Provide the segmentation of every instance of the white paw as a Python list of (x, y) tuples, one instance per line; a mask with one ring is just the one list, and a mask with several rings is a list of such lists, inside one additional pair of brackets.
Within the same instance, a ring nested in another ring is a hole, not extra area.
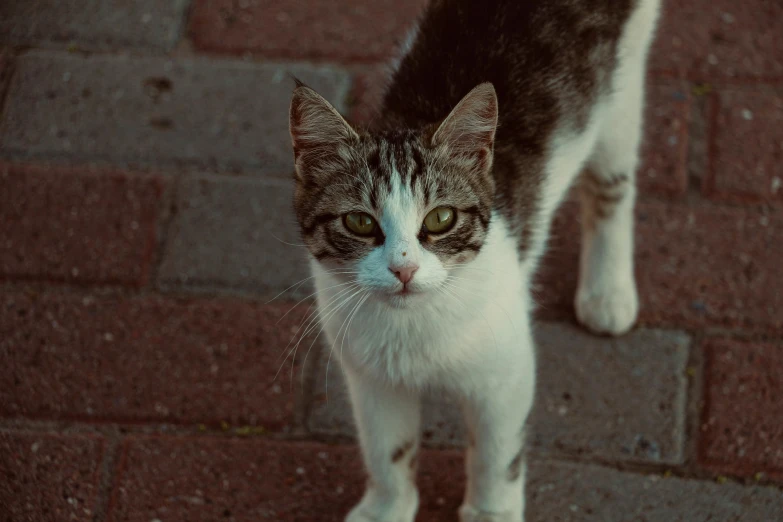
[(418, 508), (418, 493), (413, 493), (408, 500), (403, 500), (389, 504), (377, 502), (371, 493), (366, 493), (361, 502), (353, 508), (346, 518), (344, 522), (413, 522)]
[(517, 512), (505, 511), (507, 512), (492, 513), (482, 512), (469, 505), (465, 504), (460, 507), (459, 514), (460, 522), (523, 522), (523, 519), (521, 509)]
[(639, 306), (635, 284), (631, 281), (623, 284), (617, 284), (605, 289), (592, 289), (588, 290), (580, 288), (577, 293), (575, 301), (576, 314), (580, 323), (593, 332), (599, 334), (621, 335), (630, 330), (637, 318)]

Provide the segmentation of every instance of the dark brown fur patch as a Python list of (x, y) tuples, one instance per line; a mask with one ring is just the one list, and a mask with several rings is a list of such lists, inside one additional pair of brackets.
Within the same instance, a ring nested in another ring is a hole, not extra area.
[(543, 182), (546, 148), (558, 123), (568, 121), (578, 128), (585, 125), (590, 111), (599, 97), (608, 93), (611, 73), (615, 65), (617, 41), (636, 0), (491, 0), (483, 2), (472, 0), (442, 0), (430, 4), (421, 21), (416, 42), (402, 61), (388, 89), (378, 126), (416, 128), (442, 120), (467, 92), (480, 83), (488, 81), (494, 85), (498, 98), (500, 119), (495, 142), (493, 172), (495, 187), (493, 208), (499, 209), (518, 235), (520, 252), (523, 257), (529, 246)]
[(409, 441), (396, 448), (392, 454), (391, 459), (393, 463), (399, 462), (405, 455), (414, 445), (414, 441)]
[(512, 482), (518, 480), (521, 474), (521, 469), (523, 464), (525, 448), (523, 444), (518, 453), (514, 457), (508, 466), (507, 475), (507, 479)]
[(607, 177), (601, 177), (587, 169), (581, 176), (580, 185), (584, 206), (588, 214), (588, 221), (585, 225), (592, 226), (595, 219), (607, 219), (613, 215), (616, 207), (623, 199), (630, 187), (631, 181), (627, 174), (618, 174)]
[(409, 468), (411, 471), (415, 471), (417, 467), (418, 463), (419, 454), (418, 450), (414, 452), (409, 461)]
[[(344, 140), (340, 146), (319, 147), (305, 140), (295, 156), (300, 170), (312, 170), (313, 176), (297, 176), (294, 204), (305, 244), (323, 261), (348, 262), (362, 258), (383, 242), (382, 233), (372, 238), (358, 238), (348, 233), (338, 219), (319, 223), (313, 217), (325, 213), (341, 215), (359, 207), (381, 209), (391, 185), (393, 163), (404, 181), (427, 207), (437, 198), (456, 195), (464, 203), (461, 209), (478, 208), (470, 221), (465, 220), (447, 236), (422, 238), (422, 245), (445, 261), (468, 260), (481, 249), (492, 211), (499, 211), (518, 238), (520, 256), (524, 258), (531, 244), (539, 210), (547, 151), (557, 127), (583, 128), (597, 100), (609, 94), (611, 74), (615, 66), (617, 45), (636, 0), (442, 0), (431, 3), (423, 14), (415, 42), (393, 76), (378, 117), (367, 133), (343, 131), (338, 122), (336, 134)], [(490, 82), (496, 91), (499, 120), (493, 148), (478, 162), (492, 165), (490, 175), (478, 176), (470, 171), (477, 158), (438, 158), (429, 145), (439, 126), (467, 93), (483, 82)], [(306, 111), (291, 109), (292, 122), (300, 121)], [(596, 217), (611, 212), (607, 204), (595, 211)], [(327, 112), (324, 121), (340, 120)]]

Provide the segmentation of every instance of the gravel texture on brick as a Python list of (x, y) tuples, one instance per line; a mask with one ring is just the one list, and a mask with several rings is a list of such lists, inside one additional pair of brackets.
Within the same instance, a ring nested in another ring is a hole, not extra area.
[[(302, 245), (292, 207), (293, 181), (275, 181), (263, 182), (245, 179), (191, 177), (182, 182), (176, 198), (176, 216), (169, 230), (168, 239), (159, 273), (160, 283), (163, 287), (186, 286), (242, 288), (271, 296), (304, 279), (309, 279), (308, 252)], [(286, 293), (288, 297), (311, 292), (312, 284), (308, 281)]]
[(686, 375), (689, 341), (686, 335), (677, 332), (638, 330), (619, 338), (596, 337), (575, 326), (560, 324), (541, 324), (536, 327), (539, 381), (536, 400), (531, 420), (532, 430), (528, 440), (533, 448), (549, 452), (560, 452), (575, 456), (590, 455), (617, 461), (634, 461), (680, 463), (683, 458), (687, 380)]
[(136, 175), (116, 171), (96, 170), (86, 167), (49, 167), (41, 165), (17, 165), (0, 163), (0, 278), (57, 280), (143, 285), (147, 280), (155, 244), (156, 219), (164, 184), (160, 178), (149, 175)]
[[(618, 339), (596, 337), (568, 324), (537, 324), (538, 377), (536, 402), (529, 423), (528, 443), (535, 452), (597, 457), (619, 461), (662, 462), (679, 463), (683, 457), (688, 337), (680, 333), (642, 330)], [(316, 399), (308, 424), (317, 433), (355, 436), (346, 390), (336, 360), (331, 361), (326, 385), (326, 363), (328, 356), (326, 349), (316, 375)], [(428, 444), (462, 445), (464, 441), (461, 416), (454, 400), (432, 397), (425, 401), (423, 439)]]
[(306, 308), (300, 307), (281, 320), (293, 303), (281, 302), (266, 306), (232, 299), (201, 299), (179, 300), (150, 297), (131, 298), (6, 292), (0, 305), (0, 400), (0, 416), (102, 421), (204, 424), (215, 427), (225, 420), (232, 426), (257, 425), (269, 430), (288, 430), (295, 421), (294, 408), (300, 390), (302, 351), (291, 371), (291, 358), (281, 357)]
[(692, 108), (691, 96), (684, 83), (668, 82), (662, 79), (653, 79), (647, 88), (646, 97), (646, 109), (644, 117), (644, 127), (641, 150), (640, 165), (637, 172), (638, 186), (642, 194), (651, 193), (674, 197), (683, 195), (687, 188), (687, 176), (686, 163), (688, 151), (690, 112)]
[[(108, 517), (111, 522), (145, 522), (156, 519), (210, 521), (219, 519), (338, 522), (361, 496), (365, 480), (358, 448), (310, 443), (270, 441), (262, 439), (242, 440), (207, 437), (131, 438), (124, 447), (121, 470), (113, 495), (113, 509)], [(713, 483), (623, 472), (595, 466), (552, 462), (533, 462), (528, 473), (527, 521), (600, 522), (611, 520), (643, 520), (651, 522), (691, 522), (695, 520), (759, 522), (773, 521), (783, 508), (783, 497), (777, 489)], [(418, 522), (454, 522), (463, 495), (464, 477), (462, 455), (452, 451), (424, 451), (421, 456), (418, 480), (421, 496)]]
[(250, 0), (239, 2), (228, 0), (195, 0), (190, 25), (190, 33), (197, 50), (226, 53), (251, 53), (271, 58), (326, 59), (335, 61), (376, 60), (389, 57), (404, 40), (407, 32), (426, 3), (426, 0), (374, 0), (370, 2), (358, 0), (344, 0), (338, 3), (321, 0)]
[(79, 56), (35, 51), (18, 58), (0, 129), (0, 150), (24, 156), (63, 156), (107, 161), (116, 164), (156, 164), (251, 172), (288, 178), (294, 170), (288, 128), (288, 108), (294, 83), (290, 75), (296, 76), (341, 108), (350, 85), (347, 74), (329, 66), (261, 64), (203, 59), (150, 58), (109, 55)]
[(152, 520), (187, 520), (191, 522), (210, 522), (218, 520), (332, 521), (341, 519), (358, 497), (364, 482), (358, 449), (350, 447), (333, 447), (312, 443), (284, 443), (257, 438), (242, 440), (213, 437), (179, 437), (175, 438), (134, 438), (124, 445), (120, 470), (112, 500), (114, 507), (109, 514), (109, 522), (148, 522)]
[[(708, 326), (721, 326), (771, 332), (783, 332), (783, 292), (783, 273), (778, 268), (783, 257), (783, 244), (778, 238), (783, 222), (783, 214), (776, 210), (695, 204), (690, 206), (646, 200), (637, 205), (635, 232), (636, 252), (636, 272), (641, 305), (640, 318), (643, 325), (696, 328)], [(577, 285), (579, 236), (576, 205), (566, 205), (558, 216), (549, 246), (549, 252), (542, 261), (535, 294), (539, 306), (539, 316), (548, 318), (573, 316), (573, 298)]]
[(145, 48), (157, 50), (166, 50), (174, 46), (181, 32), (188, 0), (175, 0), (11, 0), (0, 3), (0, 41), (7, 44), (44, 46), (62, 49), (113, 49), (118, 47)]
[(708, 176), (704, 187), (707, 195), (717, 199), (744, 202), (768, 201), (777, 198), (783, 199), (783, 91), (761, 86), (725, 88), (713, 96), (710, 117), (710, 159)]
[(704, 465), (719, 472), (749, 476), (761, 473), (783, 479), (783, 400), (783, 379), (783, 345), (735, 341), (727, 339), (708, 339), (703, 346), (705, 365), (702, 422), (699, 436), (700, 446), (700, 459)]
[(96, 510), (96, 503), (99, 485), (99, 472), (104, 446), (102, 439), (96, 436), (60, 435), (11, 431), (1, 431), (0, 439), (0, 519), (10, 522), (35, 521), (93, 521)]
[(739, 485), (729, 482), (721, 484), (715, 482), (691, 480), (655, 475), (644, 475), (588, 465), (551, 463), (532, 466), (528, 481), (528, 521), (533, 522), (555, 521), (566, 522), (643, 521), (648, 522), (690, 522), (699, 521), (722, 522), (770, 522), (778, 519), (783, 511), (783, 493), (777, 488)]
[(651, 55), (651, 69), (659, 71), (665, 71), (700, 80), (759, 77), (780, 78), (783, 74), (783, 38), (780, 38), (783, 15), (783, 5), (777, 0), (750, 0), (743, 2), (735, 2), (731, 0), (669, 0), (663, 3), (663, 14)]

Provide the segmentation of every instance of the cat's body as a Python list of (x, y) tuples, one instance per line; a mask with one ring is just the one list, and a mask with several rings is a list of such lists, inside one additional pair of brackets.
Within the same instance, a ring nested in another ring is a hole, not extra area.
[(460, 515), (463, 522), (522, 521), (524, 506), (524, 424), (533, 400), (535, 368), (530, 323), (530, 283), (545, 243), (552, 214), (583, 167), (583, 247), (576, 307), (579, 319), (593, 331), (620, 334), (632, 326), (638, 307), (632, 267), (634, 180), (640, 134), (646, 56), (658, 13), (659, 0), (494, 0), (490, 1), (440, 0), (429, 6), (410, 50), (402, 59), (390, 85), (380, 117), (369, 133), (356, 133), (317, 95), (303, 86), (296, 90), (291, 111), (291, 129), (297, 164), (296, 208), (304, 239), (310, 248), (320, 317), (335, 359), (342, 361), (370, 479), (365, 497), (349, 516), (348, 521), (412, 522), (419, 502), (413, 479), (419, 443), (419, 394), (429, 388), (453, 393), (464, 406), (468, 429), (468, 487)]

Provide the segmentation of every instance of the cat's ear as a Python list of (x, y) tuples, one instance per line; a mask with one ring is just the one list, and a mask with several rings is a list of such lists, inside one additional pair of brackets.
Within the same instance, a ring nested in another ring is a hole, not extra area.
[(482, 83), (473, 89), (462, 99), (441, 124), (430, 139), (434, 147), (444, 147), (450, 155), (472, 158), (477, 161), (476, 167), (487, 171), (491, 165), (493, 148), (498, 119), (498, 102), (494, 87), (491, 83)]
[(297, 86), (293, 93), (289, 114), (289, 129), (293, 146), (297, 176), (302, 179), (334, 164), (339, 158), (344, 156), (346, 149), (359, 140), (359, 136), (332, 105), (312, 89), (297, 81)]

